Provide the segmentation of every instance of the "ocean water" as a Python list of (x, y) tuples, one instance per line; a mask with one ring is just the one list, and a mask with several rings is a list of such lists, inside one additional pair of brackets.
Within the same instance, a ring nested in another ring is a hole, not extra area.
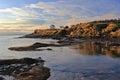
[[(51, 70), (51, 75), (49, 79), (47, 80), (120, 80), (120, 47), (109, 47), (107, 48), (100, 46), (85, 44), (73, 44), (69, 46), (59, 47), (46, 47), (48, 48), (54, 49), (50, 51), (44, 50), (46, 51), (11, 51), (7, 49), (10, 47), (21, 46), (25, 46), (33, 44), (36, 42), (47, 43), (56, 43), (57, 41), (58, 40), (46, 39), (42, 39), (36, 38), (38, 39), (24, 38), (15, 38), (23, 35), (27, 33), (20, 33), (18, 34), (0, 34), (0, 59), (7, 59), (20, 58), (27, 57), (36, 58), (40, 57), (44, 60), (46, 61), (45, 64), (45, 66), (49, 67)], [(45, 47), (41, 49), (45, 49), (47, 48)]]

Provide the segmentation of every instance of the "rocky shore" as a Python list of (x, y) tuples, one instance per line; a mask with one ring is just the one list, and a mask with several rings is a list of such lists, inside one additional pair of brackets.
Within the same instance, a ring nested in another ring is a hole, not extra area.
[(108, 22), (103, 21), (102, 23), (98, 21), (98, 22), (81, 23), (79, 24), (73, 25), (70, 27), (62, 29), (38, 29), (34, 30), (34, 32), (30, 34), (28, 34), (24, 36), (20, 37), (21, 38), (50, 38), (59, 40), (58, 43), (65, 43), (63, 44), (70, 43), (74, 43), (91, 42), (93, 44), (111, 46), (120, 46), (120, 24), (118, 23), (112, 22), (108, 20)]
[(93, 38), (100, 37), (109, 38), (113, 38), (120, 39), (120, 25), (119, 23), (109, 22), (101, 22), (103, 23), (99, 22), (95, 23), (91, 22), (87, 23), (82, 23), (74, 25), (71, 26), (66, 28), (60, 29), (38, 29), (34, 30), (34, 32), (30, 34), (20, 37), (21, 38), (48, 38), (59, 39), (64, 37), (75, 38)]
[(38, 29), (33, 32), (34, 33), (29, 34), (19, 37), (20, 38), (45, 38), (46, 40), (46, 38), (59, 39), (65, 37), (67, 32), (65, 31), (67, 30), (55, 29)]
[(107, 40), (99, 38), (90, 39), (82, 38), (77, 39), (75, 38), (63, 38), (65, 39), (61, 39), (57, 42), (61, 44), (67, 44), (65, 43), (69, 44), (76, 43), (85, 44), (83, 43), (87, 44), (98, 45), (107, 46), (105, 47), (112, 46), (120, 46), (120, 41), (116, 40)]
[(36, 59), (31, 58), (27, 58), (15, 59), (1, 60), (0, 61), (0, 76), (1, 74), (0, 80), (4, 80), (4, 77), (1, 76), (7, 75), (13, 78), (11, 79), (14, 80), (47, 80), (48, 77), (49, 79), (50, 73), (50, 69), (44, 66), (44, 59), (43, 61), (40, 57)]

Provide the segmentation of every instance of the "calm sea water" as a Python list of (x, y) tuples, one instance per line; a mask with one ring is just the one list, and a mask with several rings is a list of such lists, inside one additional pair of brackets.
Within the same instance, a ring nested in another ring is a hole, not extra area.
[[(47, 43), (54, 43), (58, 42), (56, 40), (46, 39), (34, 39), (26, 38), (18, 39), (14, 38), (22, 35), (24, 34), (10, 34), (12, 35), (4, 34), (0, 34), (0, 59), (8, 59), (17, 58), (30, 57), (34, 58), (41, 57), (46, 61), (45, 64), (45, 66), (49, 67), (51, 70), (51, 77), (47, 80), (119, 80), (120, 78), (120, 47), (114, 47), (104, 48), (100, 46), (91, 45), (87, 44), (74, 44), (70, 46), (60, 47), (48, 47), (54, 49), (51, 51), (12, 51), (8, 50), (9, 47), (19, 46), (23, 46), (30, 45), (36, 42)], [(45, 47), (44, 49), (46, 49)]]

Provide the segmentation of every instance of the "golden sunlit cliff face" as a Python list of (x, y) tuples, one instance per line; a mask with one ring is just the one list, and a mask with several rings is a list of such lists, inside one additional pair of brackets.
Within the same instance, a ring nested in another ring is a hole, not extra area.
[(37, 34), (37, 37), (45, 36), (48, 37), (57, 37), (55, 36), (60, 37), (72, 37), (79, 38), (83, 37), (90, 38), (102, 37), (107, 38), (119, 38), (120, 36), (120, 20), (116, 21), (118, 20), (113, 21), (110, 20), (106, 21), (100, 21), (96, 22), (82, 23), (70, 26), (71, 27), (67, 26), (64, 27), (63, 25), (63, 28), (59, 29), (36, 29), (33, 34), (26, 36), (28, 37), (32, 37), (30, 36), (35, 37)]
[[(70, 36), (73, 37), (96, 37), (100, 36), (100, 34), (99, 30), (96, 29), (96, 25), (100, 24), (98, 25), (101, 25), (98, 27), (101, 27), (101, 35), (104, 36), (108, 36), (108, 35), (112, 37), (120, 37), (120, 28), (119, 28), (115, 30), (113, 29), (115, 29), (117, 25), (114, 23), (98, 23), (94, 24), (88, 23), (84, 23), (82, 24), (78, 24), (71, 27), (72, 30), (73, 28), (73, 31), (71, 31)], [(106, 28), (102, 29), (102, 27), (106, 24), (107, 25)]]

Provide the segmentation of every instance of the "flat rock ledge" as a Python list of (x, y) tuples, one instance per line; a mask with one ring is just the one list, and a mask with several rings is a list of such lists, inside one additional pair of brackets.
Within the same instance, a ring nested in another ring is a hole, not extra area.
[[(13, 77), (13, 79), (11, 80), (47, 80), (50, 76), (50, 69), (44, 66), (44, 59), (43, 61), (40, 57), (36, 59), (30, 58), (26, 58), (16, 59), (0, 60), (0, 74), (1, 76), (5, 76), (7, 75), (11, 77)], [(0, 77), (0, 80), (5, 80), (4, 77)]]
[(49, 50), (53, 50), (51, 48), (43, 49), (39, 49), (42, 47), (47, 47), (51, 46), (56, 47), (65, 46), (63, 45), (53, 44), (39, 43), (37, 42), (33, 44), (28, 46), (14, 47), (7, 48), (10, 50), (17, 51), (36, 51)]

